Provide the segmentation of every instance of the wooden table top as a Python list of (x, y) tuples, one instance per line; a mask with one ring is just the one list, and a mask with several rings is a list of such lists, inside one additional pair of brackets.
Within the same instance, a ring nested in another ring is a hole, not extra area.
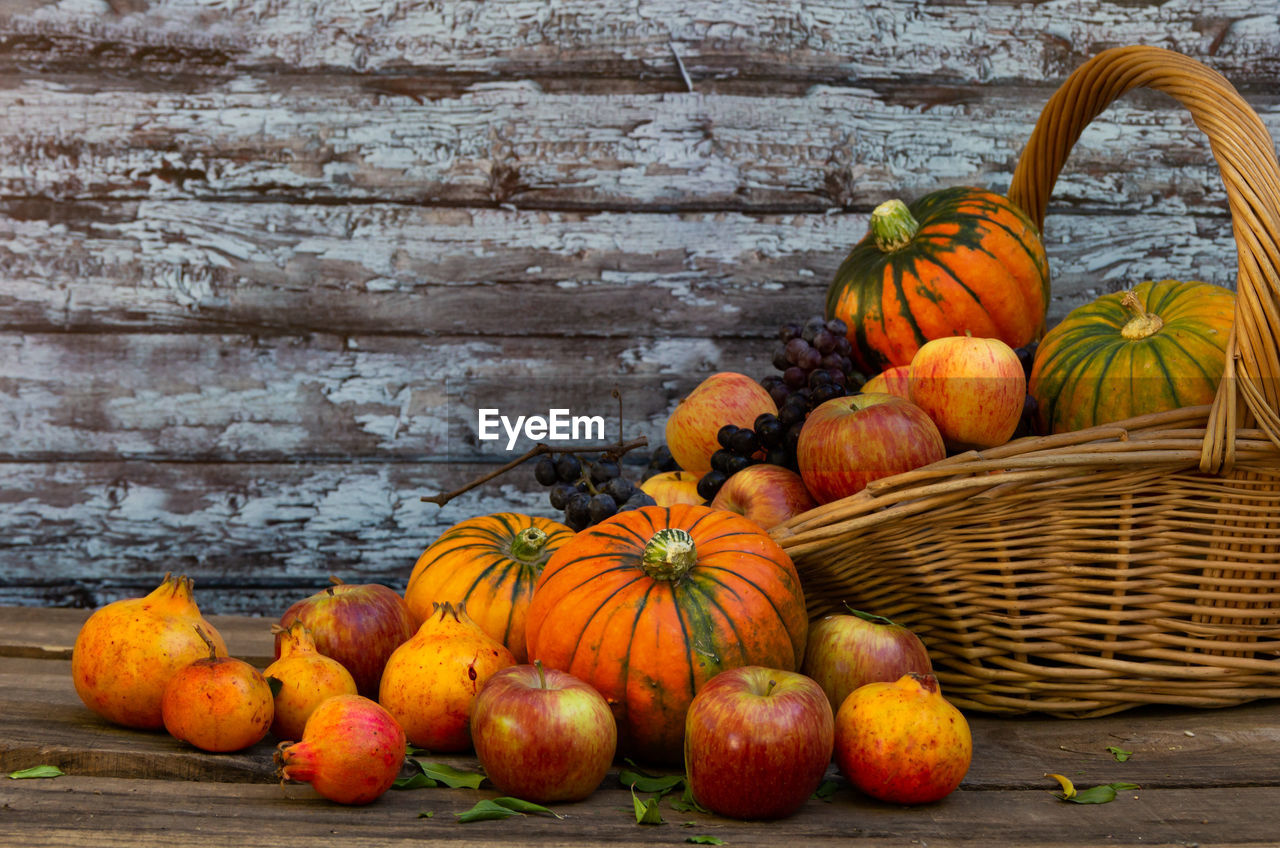
[[(988, 846), (1275, 844), (1280, 827), (1276, 801), (1280, 775), (1280, 702), (1264, 702), (1218, 711), (1143, 709), (1099, 719), (1073, 721), (1034, 716), (1007, 718), (970, 714), (975, 746), (972, 766), (960, 789), (939, 803), (913, 808), (871, 801), (843, 782), (827, 799), (811, 799), (797, 815), (779, 822), (742, 822), (675, 809), (664, 799), (661, 825), (637, 825), (629, 792), (614, 769), (591, 799), (553, 806), (564, 818), (522, 817), (460, 824), (454, 815), (497, 793), (490, 788), (393, 790), (369, 806), (352, 808), (326, 802), (305, 785), (281, 786), (273, 777), (271, 737), (244, 752), (218, 755), (202, 753), (161, 733), (133, 731), (109, 725), (82, 705), (72, 687), (68, 659), (84, 610), (0, 607), (0, 767), (4, 774), (36, 765), (56, 765), (67, 774), (54, 779), (0, 780), (0, 843), (33, 846), (78, 844), (113, 845), (296, 845), (314, 841), (329, 846), (441, 843), (554, 845), (687, 843), (692, 836), (714, 836), (729, 845), (772, 844), (799, 838), (812, 845), (856, 840), (865, 845), (935, 845), (960, 842)], [(268, 619), (213, 615), (233, 654), (264, 667), (271, 649)], [(1140, 785), (1105, 805), (1085, 806), (1059, 801), (1051, 772), (1067, 775), (1080, 788), (1121, 781)], [(480, 764), (470, 756), (424, 757), (477, 771)], [(1108, 746), (1133, 752), (1126, 762), (1117, 761)]]

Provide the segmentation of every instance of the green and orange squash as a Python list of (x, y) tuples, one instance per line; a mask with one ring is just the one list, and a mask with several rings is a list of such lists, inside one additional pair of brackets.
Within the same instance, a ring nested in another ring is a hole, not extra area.
[(1074, 431), (1135, 416), (1212, 403), (1225, 366), (1225, 351), (1235, 313), (1235, 295), (1227, 289), (1205, 283), (1168, 280), (1142, 283), (1130, 291), (1107, 294), (1072, 311), (1040, 340), (1027, 389), (1036, 402), (1039, 429), (1046, 433)]
[(418, 622), (427, 620), (436, 604), (465, 604), (466, 613), (489, 636), (505, 645), (521, 663), (525, 661), (525, 620), (537, 578), (554, 552), (575, 534), (570, 528), (551, 519), (512, 513), (498, 513), (473, 517), (452, 526), (424, 551), (413, 568), (405, 593), (405, 602)]
[(738, 514), (698, 505), (679, 504), (668, 507), (649, 506), (621, 513), (585, 529), (558, 550), (540, 576), (527, 619), (528, 657), (587, 681), (606, 698), (614, 712), (619, 732), (619, 751), (650, 761), (671, 764), (682, 763), (685, 714), (696, 692), (720, 671), (749, 664), (796, 671), (803, 660), (808, 621), (800, 580), (788, 555), (758, 526)]
[(1049, 298), (1049, 266), (1037, 228), (1025, 213), (1001, 195), (978, 188), (959, 186), (933, 192), (908, 205), (899, 200), (886, 201), (872, 212), (868, 233), (848, 254), (828, 288), (826, 315), (846, 322), (855, 366), (868, 375), (909, 363), (918, 347), (931, 339), (968, 333), (978, 337), (1000, 339), (1015, 349), (1028, 344), (1042, 335)]

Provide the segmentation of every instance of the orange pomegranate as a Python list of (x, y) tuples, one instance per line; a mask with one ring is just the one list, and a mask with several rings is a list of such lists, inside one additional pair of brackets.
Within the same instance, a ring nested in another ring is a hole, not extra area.
[(438, 752), (456, 752), (471, 748), (470, 724), (471, 706), (478, 691), (494, 672), (517, 663), (511, 651), (488, 635), (466, 615), (464, 604), (438, 603), (414, 636), (395, 651), (388, 660), (383, 673), (378, 700), (398, 721), (412, 744)]
[(240, 659), (219, 655), (211, 639), (208, 643), (209, 655), (178, 670), (166, 685), (162, 699), (162, 717), (165, 728), (172, 736), (207, 751), (226, 752), (242, 750), (265, 738), (273, 717), (273, 700), (270, 688), (263, 675), (250, 664)]
[(339, 662), (319, 652), (310, 632), (301, 621), (295, 621), (286, 629), (273, 624), (272, 632), (280, 638), (280, 656), (264, 670), (263, 677), (279, 682), (274, 695), (274, 717), (270, 730), (279, 740), (300, 740), (307, 720), (323, 701), (336, 695), (357, 693), (357, 685), (351, 673)]
[(227, 656), (224, 640), (215, 628), (202, 617), (193, 597), (193, 580), (167, 574), (160, 586), (144, 597), (115, 601), (96, 610), (81, 628), (73, 648), (71, 671), (75, 690), (87, 707), (110, 721), (125, 726), (144, 729), (160, 729), (163, 725), (161, 704), (166, 684), (179, 669), (211, 653), (197, 626), (213, 644), (216, 655)]
[(857, 788), (874, 798), (901, 804), (917, 804), (940, 800), (959, 786), (970, 765), (972, 754), (971, 731), (962, 713), (943, 698), (935, 675), (911, 672), (892, 682), (869, 683), (856, 689), (847, 696), (836, 714), (835, 757), (840, 769)]

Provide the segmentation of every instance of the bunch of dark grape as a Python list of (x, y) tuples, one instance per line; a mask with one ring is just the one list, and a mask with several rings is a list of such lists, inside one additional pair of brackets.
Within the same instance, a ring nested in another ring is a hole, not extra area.
[[(783, 373), (766, 377), (761, 382), (778, 407), (775, 423), (765, 424), (771, 436), (775, 426), (780, 424), (782, 434), (775, 445), (781, 449), (767, 461), (796, 470), (795, 449), (804, 420), (812, 409), (826, 401), (856, 392), (866, 379), (854, 367), (850, 357), (851, 349), (845, 321), (814, 316), (802, 324), (790, 323), (780, 327), (778, 345), (774, 352), (773, 366)], [(756, 426), (758, 430), (762, 422), (758, 420)]]
[(757, 417), (752, 428), (744, 428), (731, 424), (725, 425), (717, 432), (717, 440), (720, 447), (710, 458), (711, 470), (698, 480), (697, 491), (700, 497), (710, 502), (730, 476), (754, 464), (765, 462), (780, 465), (787, 465), (788, 456), (782, 444), (786, 431), (776, 416), (766, 413)]
[(564, 511), (564, 523), (576, 532), (603, 521), (619, 512), (656, 504), (655, 500), (622, 475), (619, 462), (603, 455), (593, 460), (580, 458), (577, 454), (565, 452), (554, 456), (544, 455), (536, 462), (534, 470), (535, 479), (544, 486), (549, 487), (549, 499), (553, 508)]

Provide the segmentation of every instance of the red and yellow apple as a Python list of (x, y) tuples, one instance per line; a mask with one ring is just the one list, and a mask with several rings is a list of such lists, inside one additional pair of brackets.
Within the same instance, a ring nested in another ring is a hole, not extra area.
[(952, 336), (931, 340), (919, 348), (911, 362), (910, 399), (933, 419), (948, 446), (954, 449), (986, 448), (1003, 444), (1011, 438), (1022, 416), (1027, 395), (1026, 373), (1016, 353), (1002, 340), (967, 336)]
[[(353, 676), (360, 694), (376, 700), (384, 666), (392, 653), (415, 633), (417, 624), (403, 598), (389, 587), (379, 584), (347, 584), (335, 579), (333, 585), (291, 605), (278, 623), (285, 632), (294, 621), (301, 621), (311, 633), (318, 652), (339, 661)], [(282, 635), (277, 633), (275, 641), (275, 659), (280, 658)]]
[(617, 742), (616, 722), (607, 701), (593, 687), (564, 671), (543, 668), (540, 662), (506, 667), (490, 677), (476, 696), (471, 708), (471, 737), (483, 770), (499, 792), (537, 803), (581, 800), (591, 795), (603, 780), (613, 760)]
[(701, 504), (705, 501), (697, 492), (698, 477), (687, 471), (677, 470), (655, 474), (640, 484), (641, 491), (653, 497), (657, 506), (665, 507), (680, 504)]
[(893, 366), (872, 377), (864, 383), (860, 390), (865, 393), (883, 393), (892, 394), (910, 400), (910, 384), (911, 366), (906, 364), (901, 366)]
[(938, 801), (959, 786), (969, 767), (972, 756), (971, 731), (962, 713), (943, 698), (935, 675), (910, 673), (893, 682), (870, 683), (851, 692), (836, 714), (835, 759), (842, 773), (859, 789), (876, 799), (902, 804), (918, 804)]
[(770, 464), (756, 464), (732, 474), (719, 490), (710, 505), (714, 508), (738, 513), (767, 530), (818, 505), (806, 488), (800, 475), (786, 468)]
[(668, 449), (681, 468), (699, 478), (711, 470), (710, 458), (719, 447), (716, 434), (726, 423), (749, 429), (760, 414), (777, 414), (777, 407), (767, 390), (751, 377), (736, 372), (718, 372), (709, 376), (678, 404), (666, 422), (665, 439)]
[(686, 714), (684, 751), (688, 786), (696, 802), (717, 814), (740, 819), (777, 819), (798, 811), (818, 787), (831, 761), (834, 741), (834, 716), (826, 697), (816, 683), (802, 674), (756, 666), (742, 666), (716, 674), (694, 697)]
[(912, 403), (894, 395), (879, 393), (861, 393), (826, 401), (810, 412), (802, 428), (797, 445), (797, 461), (804, 484), (818, 503), (827, 503), (856, 493), (874, 480), (913, 469), (943, 459), (946, 449), (937, 427), (925, 412)]
[(828, 615), (811, 623), (801, 671), (819, 684), (827, 695), (834, 711), (838, 710), (847, 696), (856, 689), (868, 683), (893, 681), (910, 672), (932, 673), (932, 664), (926, 649), (917, 635), (907, 628), (886, 618), (849, 608), (849, 614)]

